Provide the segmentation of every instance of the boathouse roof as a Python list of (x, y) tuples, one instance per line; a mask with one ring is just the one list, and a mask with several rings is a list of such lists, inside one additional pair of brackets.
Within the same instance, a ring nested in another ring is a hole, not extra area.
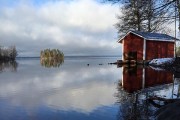
[(118, 40), (118, 42), (122, 42), (122, 41), (124, 38), (125, 37), (130, 33), (134, 34), (138, 36), (147, 40), (162, 41), (175, 42), (175, 40), (180, 40), (176, 38), (168, 35), (167, 34), (155, 33), (147, 32), (133, 31), (129, 31), (126, 35)]

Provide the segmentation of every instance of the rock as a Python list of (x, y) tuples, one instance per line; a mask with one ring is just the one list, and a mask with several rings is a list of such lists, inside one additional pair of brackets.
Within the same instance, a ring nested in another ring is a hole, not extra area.
[(179, 120), (180, 112), (180, 100), (175, 101), (177, 102), (171, 103), (162, 107), (156, 112), (156, 116), (157, 120)]

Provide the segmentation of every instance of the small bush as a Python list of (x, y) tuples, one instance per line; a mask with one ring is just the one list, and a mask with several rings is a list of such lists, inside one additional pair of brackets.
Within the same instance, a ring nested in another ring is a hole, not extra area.
[(64, 55), (63, 52), (59, 51), (61, 50), (55, 49), (51, 49), (53, 50), (48, 49), (44, 49), (46, 50), (41, 51), (41, 55), (40, 55), (42, 59), (50, 58), (53, 59), (64, 59)]
[(61, 50), (55, 49), (51, 49), (53, 50), (48, 49), (44, 49), (46, 50), (41, 51), (40, 55), (41, 61), (41, 65), (47, 67), (59, 67), (64, 61), (64, 56), (63, 52), (59, 51)]

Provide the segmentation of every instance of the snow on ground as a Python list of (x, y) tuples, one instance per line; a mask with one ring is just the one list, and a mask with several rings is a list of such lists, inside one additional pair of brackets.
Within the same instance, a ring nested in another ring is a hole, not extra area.
[(150, 68), (156, 71), (165, 71), (167, 70), (161, 67), (157, 67), (156, 65), (156, 67), (150, 66)]
[(156, 66), (160, 66), (169, 65), (173, 64), (173, 63), (175, 60), (175, 58), (160, 58), (158, 59), (154, 59), (149, 62), (149, 65)]

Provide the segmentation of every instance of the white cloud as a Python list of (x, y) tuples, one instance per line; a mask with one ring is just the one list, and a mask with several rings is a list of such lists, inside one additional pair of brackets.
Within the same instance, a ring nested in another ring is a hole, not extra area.
[(4, 45), (16, 45), (19, 50), (23, 52), (19, 55), (24, 55), (23, 51), (33, 51), (28, 55), (38, 55), (41, 49), (50, 48), (58, 48), (62, 50), (66, 55), (70, 55), (74, 54), (79, 55), (87, 54), (91, 55), (120, 54), (121, 49), (116, 41), (117, 41), (116, 36), (117, 36), (116, 31), (113, 25), (117, 22), (115, 15), (118, 11), (118, 6), (113, 6), (109, 4), (102, 4), (97, 2), (93, 0), (77, 0), (75, 1), (68, 1), (70, 2), (58, 1), (55, 2), (51, 1), (47, 2), (38, 6), (34, 5), (29, 2), (22, 1), (18, 3), (14, 6), (5, 6), (0, 9), (0, 42)]

